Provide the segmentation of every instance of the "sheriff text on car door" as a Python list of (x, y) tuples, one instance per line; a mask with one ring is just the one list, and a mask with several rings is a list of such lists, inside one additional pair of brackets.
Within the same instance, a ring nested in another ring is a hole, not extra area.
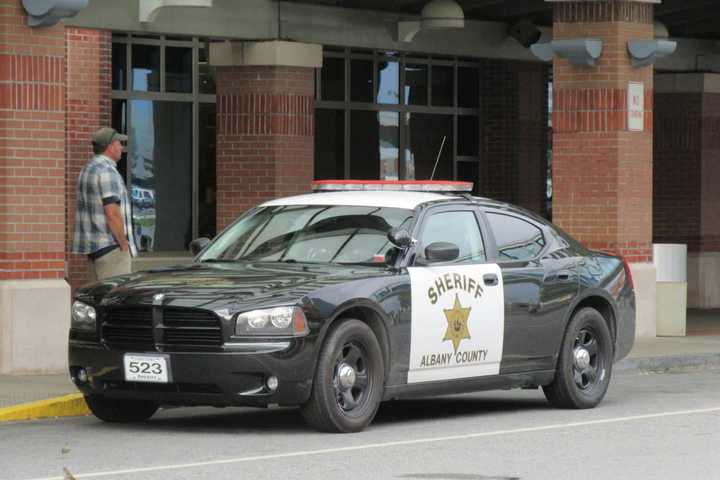
[(497, 264), (475, 264), (409, 268), (412, 287), (412, 315), (410, 363), (408, 375), (408, 383), (455, 379), (498, 374), (502, 355), (504, 327), (504, 303), (501, 271)]

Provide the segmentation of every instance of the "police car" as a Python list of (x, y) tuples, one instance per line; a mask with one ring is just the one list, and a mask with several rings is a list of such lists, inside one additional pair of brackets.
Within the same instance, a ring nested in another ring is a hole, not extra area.
[(70, 374), (95, 416), (109, 422), (144, 421), (164, 405), (246, 406), (295, 405), (310, 425), (326, 432), (357, 432), (368, 426), (383, 401), (405, 397), (458, 393), (501, 388), (541, 388), (552, 405), (563, 408), (593, 408), (605, 397), (614, 362), (626, 356), (634, 343), (635, 301), (630, 269), (620, 256), (588, 250), (546, 220), (515, 206), (469, 195), (472, 185), (460, 182), (370, 182), (316, 181), (314, 193), (267, 201), (244, 214), (212, 241), (200, 239), (191, 244), (197, 255), (193, 264), (117, 277), (78, 289), (73, 302), (69, 349)]

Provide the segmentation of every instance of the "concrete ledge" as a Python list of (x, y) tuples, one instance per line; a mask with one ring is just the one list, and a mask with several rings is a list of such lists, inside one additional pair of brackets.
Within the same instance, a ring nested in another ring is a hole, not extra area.
[(0, 282), (0, 374), (24, 374), (59, 373), (67, 371), (67, 342), (70, 325), (70, 286), (63, 280), (13, 280)]
[(637, 358), (626, 358), (615, 364), (613, 368), (615, 373), (661, 373), (674, 371), (691, 370), (699, 370), (720, 369), (720, 353), (707, 353), (705, 354), (693, 354)]
[(248, 42), (218, 42), (210, 44), (210, 65), (215, 66), (283, 66), (317, 68), (322, 67), (323, 60), (322, 51), (322, 45), (282, 41)]
[(656, 269), (653, 263), (633, 263), (629, 264), (634, 281), (636, 302), (636, 339), (650, 339), (656, 337)]
[(4, 408), (0, 408), (0, 422), (7, 421), (16, 421), (55, 417), (80, 416), (89, 415), (90, 413), (82, 394), (73, 394), (35, 402), (22, 404)]

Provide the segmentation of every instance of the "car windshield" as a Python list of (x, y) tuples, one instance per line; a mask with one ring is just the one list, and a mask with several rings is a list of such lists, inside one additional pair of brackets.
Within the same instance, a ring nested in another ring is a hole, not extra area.
[(382, 258), (392, 246), (386, 236), (391, 228), (408, 225), (413, 215), (413, 210), (379, 207), (347, 206), (292, 205), (261, 207), (251, 211), (222, 234), (203, 254), (199, 261), (239, 261), (363, 264), (383, 264)]

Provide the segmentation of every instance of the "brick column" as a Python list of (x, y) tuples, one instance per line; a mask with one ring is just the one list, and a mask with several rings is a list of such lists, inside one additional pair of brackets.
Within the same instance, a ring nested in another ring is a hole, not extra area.
[(217, 228), (222, 229), (244, 211), (261, 202), (272, 198), (309, 192), (314, 173), (314, 81), (315, 67), (320, 65), (322, 54), (321, 47), (285, 42), (260, 42), (236, 44), (243, 53), (238, 59), (231, 50), (219, 52), (225, 45), (220, 44), (211, 50), (211, 63), (216, 64), (217, 107)]
[(263, 201), (277, 197), (308, 192), (313, 178), (314, 156), (314, 72), (313, 68), (273, 66), (218, 67), (217, 75), (217, 222), (219, 231), (245, 210)]
[(64, 189), (65, 141), (64, 137), (65, 93), (65, 57), (64, 26), (58, 26), (47, 29), (30, 29), (24, 25), (25, 17), (19, 0), (0, 0), (0, 140), (0, 238), (0, 279), (62, 279), (65, 273), (64, 250)]
[(89, 270), (86, 256), (70, 253), (74, 231), (77, 179), (81, 169), (93, 154), (90, 140), (92, 132), (101, 127), (111, 125), (111, 33), (106, 31), (72, 28), (67, 28), (65, 34), (67, 53), (66, 138), (66, 155), (67, 159), (65, 180), (66, 188), (66, 245), (68, 268), (67, 278), (73, 289), (89, 281)]
[[(553, 127), (553, 221), (590, 247), (615, 251), (624, 255), (632, 262), (650, 262), (652, 255), (652, 141), (653, 67), (635, 68), (631, 66), (627, 48), (627, 40), (653, 39), (653, 4), (641, 1), (607, 0), (585, 1), (559, 1), (554, 4), (553, 36), (557, 40), (584, 37), (602, 39), (603, 52), (595, 67), (577, 67), (556, 56), (554, 60)], [(632, 82), (643, 82), (645, 111), (644, 132), (628, 131), (627, 106), (628, 84)]]
[(65, 30), (62, 24), (49, 28), (29, 28), (20, 0), (0, 0), (0, 373), (52, 371), (62, 370), (65, 363), (67, 330), (69, 323), (69, 287), (63, 279), (65, 273)]
[[(574, 66), (556, 55), (553, 66), (553, 221), (591, 248), (614, 251), (623, 255), (630, 262), (635, 285), (636, 307), (636, 336), (641, 337), (656, 337), (656, 272), (652, 262), (653, 110), (653, 66), (636, 68), (631, 65), (627, 47), (628, 40), (646, 40), (654, 38), (652, 0), (600, 0), (566, 1), (554, 1), (553, 36), (555, 40), (579, 38), (595, 38), (603, 41), (602, 54), (593, 67)], [(628, 119), (628, 91), (630, 82), (642, 82), (644, 90), (644, 117), (641, 121), (643, 131), (630, 131)]]

